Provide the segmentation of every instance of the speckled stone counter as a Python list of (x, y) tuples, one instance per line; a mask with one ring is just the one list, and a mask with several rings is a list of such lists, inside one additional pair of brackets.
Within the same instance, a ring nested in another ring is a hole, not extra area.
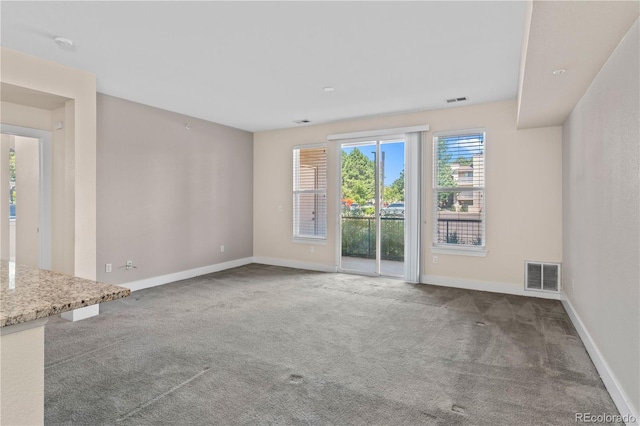
[(54, 315), (80, 308), (129, 296), (130, 290), (123, 287), (106, 284), (22, 265), (11, 262), (1, 261), (0, 266), (0, 328)]
[(126, 288), (102, 283), (35, 268), (10, 262), (2, 261), (0, 265), (0, 370), (2, 377), (0, 385), (0, 424), (44, 424), (44, 344), (45, 324), (49, 316), (92, 306), (104, 302), (129, 296), (130, 290)]

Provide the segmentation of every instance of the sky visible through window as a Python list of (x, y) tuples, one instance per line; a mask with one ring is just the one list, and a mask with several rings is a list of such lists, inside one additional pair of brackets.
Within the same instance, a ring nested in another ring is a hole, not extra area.
[[(404, 142), (398, 142), (394, 143), (385, 143), (381, 145), (381, 150), (386, 152), (385, 159), (385, 181), (387, 185), (399, 178), (401, 173), (404, 169)], [(357, 147), (368, 158), (373, 161), (375, 157), (375, 145), (366, 145)], [(356, 147), (345, 147), (341, 150), (347, 154), (351, 153)]]

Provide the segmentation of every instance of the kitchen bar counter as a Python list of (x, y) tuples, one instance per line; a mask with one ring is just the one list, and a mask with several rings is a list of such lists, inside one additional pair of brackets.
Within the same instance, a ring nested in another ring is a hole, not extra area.
[(44, 336), (45, 324), (50, 316), (90, 306), (129, 296), (130, 292), (127, 288), (106, 284), (5, 261), (0, 263), (0, 374), (2, 378), (0, 385), (0, 425), (44, 425)]
[(130, 290), (126, 288), (71, 276), (5, 261), (1, 261), (0, 266), (0, 328), (54, 315), (80, 308), (129, 296)]

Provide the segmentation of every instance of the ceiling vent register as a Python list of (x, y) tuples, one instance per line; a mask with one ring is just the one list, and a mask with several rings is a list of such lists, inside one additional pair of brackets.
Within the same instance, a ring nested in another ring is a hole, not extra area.
[(451, 98), (446, 100), (447, 103), (452, 103), (466, 101), (469, 99), (466, 97), (459, 97), (457, 98)]

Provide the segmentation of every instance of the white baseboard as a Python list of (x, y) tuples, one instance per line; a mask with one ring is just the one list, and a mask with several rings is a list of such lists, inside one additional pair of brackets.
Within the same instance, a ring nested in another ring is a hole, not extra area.
[(561, 300), (561, 295), (558, 293), (530, 291), (525, 291), (522, 284), (510, 284), (485, 281), (430, 275), (422, 275), (420, 279), (421, 283), (425, 284), (466, 289), (499, 293), (558, 300)]
[(164, 275), (126, 283), (117, 284), (130, 289), (132, 292), (169, 283), (224, 270), (245, 265), (252, 263), (256, 263), (317, 271), (326, 272), (337, 272), (337, 267), (313, 263), (303, 262), (281, 259), (261, 257), (249, 257), (207, 266)]
[(634, 420), (625, 422), (629, 426), (640, 426), (640, 414), (634, 410), (629, 398), (626, 394), (603, 356), (569, 300), (563, 294), (562, 303), (581, 339), (597, 370), (600, 375), (603, 382), (618, 410), (623, 417), (626, 413), (629, 419)]
[(118, 285), (129, 288), (132, 292), (169, 283), (212, 273), (253, 263), (253, 258), (250, 257), (230, 261), (183, 271), (169, 274), (121, 284)]
[(314, 263), (306, 262), (302, 262), (284, 259), (263, 257), (254, 257), (253, 262), (255, 263), (293, 268), (325, 272), (333, 273), (337, 272), (337, 266), (333, 265), (326, 265)]

